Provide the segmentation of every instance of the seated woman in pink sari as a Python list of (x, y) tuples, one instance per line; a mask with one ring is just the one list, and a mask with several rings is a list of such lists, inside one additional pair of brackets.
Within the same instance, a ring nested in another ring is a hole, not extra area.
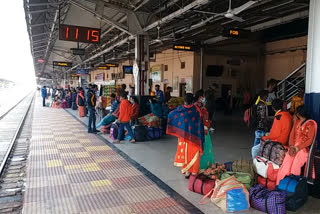
[(313, 120), (309, 119), (310, 117), (307, 109), (304, 105), (297, 107), (297, 112), (296, 114), (297, 118), (292, 129), (289, 140), (289, 149), (282, 164), (277, 177), (277, 186), (280, 181), (291, 174), (296, 175), (301, 175), (301, 169), (307, 162), (309, 154), (309, 150), (310, 146), (313, 142), (317, 131), (317, 123)]

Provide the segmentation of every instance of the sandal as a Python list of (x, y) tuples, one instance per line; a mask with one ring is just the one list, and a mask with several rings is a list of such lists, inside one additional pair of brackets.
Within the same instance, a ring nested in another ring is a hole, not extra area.
[(119, 140), (115, 140), (114, 142), (113, 140), (113, 144), (119, 144), (121, 142)]
[(136, 143), (135, 139), (131, 139), (130, 142), (131, 143)]

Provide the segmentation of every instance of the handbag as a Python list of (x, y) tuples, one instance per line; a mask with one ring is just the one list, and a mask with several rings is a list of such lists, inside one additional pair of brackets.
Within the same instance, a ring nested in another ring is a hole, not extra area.
[(263, 186), (259, 184), (250, 189), (250, 203), (251, 207), (263, 212), (273, 214), (285, 214), (286, 212), (286, 206), (285, 202), (286, 200), (286, 196), (285, 192), (279, 191), (271, 191), (267, 189)]
[(279, 142), (265, 141), (262, 140), (261, 139), (259, 156), (266, 158), (266, 159), (271, 161), (280, 166), (281, 166), (285, 157), (287, 151), (288, 150), (284, 148), (282, 144), (278, 143)]
[[(218, 180), (217, 179), (215, 188), (212, 190), (213, 192), (211, 197), (211, 201), (217, 205), (219, 207), (225, 212), (237, 212), (246, 211), (248, 210), (250, 206), (249, 201), (249, 194), (245, 186), (241, 183), (233, 176), (232, 176), (228, 178), (223, 180)], [(202, 202), (210, 193), (211, 195), (211, 190), (200, 202), (202, 204), (205, 202)]]
[(233, 172), (226, 172), (222, 174), (220, 179), (223, 180), (228, 178), (232, 176), (236, 177), (237, 181), (242, 182), (240, 183), (244, 184), (248, 191), (251, 187), (253, 182), (253, 178), (252, 177), (249, 173)]
[(282, 191), (286, 192), (286, 206), (287, 210), (294, 211), (296, 211), (305, 204), (308, 199), (308, 187), (307, 180), (305, 177), (292, 175), (281, 180), (277, 188)]
[(258, 176), (257, 180), (258, 184), (259, 184), (265, 187), (270, 190), (275, 190), (276, 188), (276, 180), (271, 180), (267, 178), (261, 177), (263, 176)]
[(276, 164), (271, 161), (270, 161), (265, 158), (258, 156), (254, 158), (253, 162), (253, 166), (256, 173), (261, 176), (265, 178), (269, 178), (271, 180), (276, 181), (278, 172), (280, 167)]
[(201, 173), (197, 175), (190, 175), (189, 181), (188, 188), (190, 191), (198, 193), (204, 195), (208, 194), (214, 187), (215, 185), (215, 180), (210, 179), (209, 177)]

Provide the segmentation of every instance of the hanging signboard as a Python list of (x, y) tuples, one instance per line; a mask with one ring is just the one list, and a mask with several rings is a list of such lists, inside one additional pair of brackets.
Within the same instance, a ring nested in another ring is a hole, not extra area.
[(194, 46), (189, 45), (175, 44), (174, 43), (173, 48), (174, 50), (187, 51), (194, 51), (195, 47), (194, 49)]
[(65, 62), (57, 61), (53, 61), (53, 66), (68, 67), (72, 67), (72, 62)]
[(118, 64), (110, 63), (106, 63), (105, 66), (110, 67), (118, 67)]
[(76, 70), (76, 74), (79, 75), (89, 75), (89, 69), (85, 68), (77, 68)]

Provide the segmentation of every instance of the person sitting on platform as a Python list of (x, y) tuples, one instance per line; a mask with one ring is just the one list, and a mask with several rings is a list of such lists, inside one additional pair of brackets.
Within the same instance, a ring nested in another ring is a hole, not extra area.
[(193, 94), (187, 93), (185, 96), (185, 105), (177, 107), (176, 109), (169, 113), (168, 120), (167, 130), (167, 134), (172, 135), (178, 137), (177, 151), (175, 156), (174, 165), (181, 168), (181, 172), (188, 178), (192, 174), (196, 174), (199, 172), (200, 158), (203, 152), (204, 134), (204, 128), (202, 123), (201, 114), (200, 110), (193, 103)]
[(159, 127), (160, 125), (160, 118), (162, 118), (162, 107), (159, 102), (157, 102), (155, 98), (149, 100), (150, 104), (151, 112), (153, 113), (151, 113), (139, 118), (138, 120), (140, 124), (151, 127)]
[(139, 113), (139, 103), (137, 97), (133, 96), (130, 98), (130, 102), (132, 103), (133, 112), (131, 118), (131, 125), (137, 124), (136, 123), (138, 119)]
[(116, 96), (113, 92), (110, 97), (111, 101), (111, 109), (109, 113), (98, 123), (96, 127), (97, 129), (101, 127), (102, 126), (108, 126), (118, 118), (118, 112), (116, 112), (119, 106), (119, 102), (116, 98)]
[(296, 115), (297, 119), (295, 122), (290, 135), (289, 142), (289, 151), (287, 152), (283, 162), (279, 170), (277, 178), (277, 186), (281, 180), (287, 176), (292, 175), (290, 174), (301, 176), (301, 169), (307, 162), (309, 155), (310, 146), (314, 141), (316, 135), (317, 129), (317, 123), (313, 120), (310, 119), (310, 116), (306, 106), (303, 105), (298, 107)]
[(120, 101), (119, 112), (120, 110), (119, 119), (120, 125), (119, 127), (117, 140), (113, 142), (116, 143), (120, 143), (120, 141), (124, 133), (124, 127), (128, 132), (128, 134), (131, 139), (130, 141), (131, 143), (135, 143), (135, 141), (133, 133), (131, 127), (129, 123), (131, 119), (133, 110), (132, 107), (131, 103), (127, 100), (127, 94), (125, 93), (121, 93), (120, 96)]
[[(289, 112), (283, 111), (282, 112), (283, 101), (279, 99), (275, 99), (274, 101), (273, 99), (272, 105), (273, 111), (275, 111), (276, 112), (271, 130), (269, 136), (263, 136), (261, 139), (265, 141), (269, 140), (274, 142), (278, 142), (282, 144), (283, 146), (287, 146), (287, 144), (292, 126), (292, 117)], [(256, 145), (256, 146), (252, 147), (252, 158), (254, 158), (258, 155), (260, 148), (260, 144)]]
[(295, 115), (298, 107), (302, 105), (303, 105), (304, 99), (304, 88), (300, 87), (298, 90), (298, 94), (296, 96), (292, 97), (291, 102), (290, 113), (293, 115)]

